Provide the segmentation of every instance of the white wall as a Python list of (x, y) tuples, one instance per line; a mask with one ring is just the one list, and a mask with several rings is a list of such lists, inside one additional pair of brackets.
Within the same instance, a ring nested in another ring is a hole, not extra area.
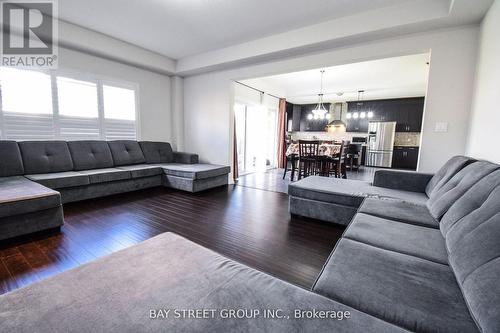
[(139, 84), (140, 133), (142, 140), (155, 140), (172, 142), (175, 147), (175, 143), (172, 127), (171, 96), (171, 86), (170, 77), (165, 75), (160, 74), (128, 65), (60, 47), (59, 50), (59, 67), (61, 70), (81, 72), (109, 79), (115, 79)]
[[(176, 150), (180, 151), (184, 151), (184, 99), (183, 92), (184, 82), (182, 77), (177, 76), (173, 76), (171, 79), (171, 104), (172, 120), (171, 125), (173, 136), (172, 142), (176, 144)], [(165, 124), (166, 128), (168, 128), (168, 124)]]
[[(425, 109), (420, 163), (419, 170), (427, 172), (435, 171), (451, 156), (465, 153), (467, 122), (469, 115), (476, 57), (478, 26), (467, 26), (460, 28), (423, 33), (390, 39), (380, 40), (284, 60), (188, 77), (184, 79), (184, 93), (185, 145), (187, 150), (199, 153), (201, 160), (214, 163), (231, 164), (232, 154), (233, 95), (231, 81), (296, 71), (396, 56), (432, 52), (432, 62), (429, 73), (429, 89)], [(449, 129), (448, 133), (435, 133), (434, 126), (436, 121), (447, 121)]]
[(496, 0), (487, 14), (481, 26), (479, 51), (477, 71), (473, 105), (472, 109), (470, 133), (467, 152), (471, 156), (500, 163), (500, 150), (498, 144), (500, 140), (500, 68), (499, 64), (500, 56), (500, 1)]

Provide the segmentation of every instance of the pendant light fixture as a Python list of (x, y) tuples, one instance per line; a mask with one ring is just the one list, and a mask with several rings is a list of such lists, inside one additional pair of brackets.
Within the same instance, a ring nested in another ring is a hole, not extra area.
[(364, 110), (360, 110), (360, 106), (364, 105), (363, 104), (364, 90), (359, 90), (358, 92), (358, 96), (355, 111), (349, 112), (347, 113), (346, 118), (349, 119), (358, 119), (358, 118), (362, 119), (369, 118), (369, 119), (373, 118), (374, 114), (371, 110), (367, 112)]
[(323, 103), (323, 77), (325, 70), (321, 70), (320, 73), (321, 73), (320, 86), (320, 92), (318, 95), (318, 103), (315, 109), (314, 108), (308, 116), (307, 115), (308, 120), (322, 120), (327, 119), (327, 121), (330, 117), (329, 111), (326, 109)]

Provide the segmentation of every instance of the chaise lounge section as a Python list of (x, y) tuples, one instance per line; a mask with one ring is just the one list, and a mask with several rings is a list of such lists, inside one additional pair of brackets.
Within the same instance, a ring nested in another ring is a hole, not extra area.
[[(291, 214), (307, 217), (343, 225), (348, 225), (366, 198), (378, 198), (388, 200), (394, 200), (410, 202), (416, 205), (425, 205), (431, 195), (438, 190), (462, 169), (472, 164), (476, 160), (463, 156), (455, 156), (448, 161), (435, 175), (422, 173), (387, 170), (379, 170), (375, 172), (373, 183), (366, 181), (341, 179), (315, 176), (311, 176), (289, 185), (289, 210)], [(413, 216), (415, 211), (410, 214), (405, 214), (404, 217)]]
[(2, 158), (0, 162), (0, 240), (43, 230), (57, 228), (64, 224), (62, 204), (77, 201), (148, 188), (162, 186), (192, 192), (196, 192), (228, 184), (229, 167), (225, 166), (198, 163), (198, 155), (180, 152), (173, 152), (169, 143), (144, 141), (118, 140), (120, 141), (26, 141), (22, 142), (8, 141), (0, 141), (0, 151)]

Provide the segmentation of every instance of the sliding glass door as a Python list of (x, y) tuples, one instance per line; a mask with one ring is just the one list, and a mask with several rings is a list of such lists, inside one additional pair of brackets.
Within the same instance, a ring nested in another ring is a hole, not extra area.
[(255, 105), (240, 103), (236, 103), (234, 107), (235, 115), (235, 126), (239, 173), (241, 175), (259, 171), (264, 171), (268, 169), (276, 167), (277, 123), (277, 110), (261, 105)]

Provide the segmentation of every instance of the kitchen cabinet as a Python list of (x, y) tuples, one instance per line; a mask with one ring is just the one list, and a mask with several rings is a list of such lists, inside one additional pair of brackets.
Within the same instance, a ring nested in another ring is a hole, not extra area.
[[(308, 120), (307, 118), (311, 111), (316, 108), (317, 104), (306, 104), (302, 105), (294, 105), (294, 107), (299, 107), (301, 111), (300, 122), (300, 131), (311, 131), (318, 132), (325, 131), (327, 126), (333, 119), (328, 119), (330, 120), (325, 119), (321, 120), (317, 119)], [(323, 104), (328, 111), (330, 107), (330, 103)]]
[(397, 106), (397, 114), (395, 120), (397, 123), (396, 128), (396, 132), (421, 132), (424, 103), (424, 98), (409, 98), (407, 99), (401, 99)]
[(287, 122), (291, 122), (291, 126), (286, 125), (290, 131), (300, 131), (301, 129), (301, 114), (302, 110), (301, 105), (292, 104), (287, 102), (286, 104)]
[(367, 133), (368, 131), (368, 127), (369, 121), (367, 118), (363, 119), (360, 118), (356, 119), (351, 119), (346, 121), (346, 131), (349, 132), (360, 132)]
[(418, 160), (419, 147), (395, 146), (393, 152), (392, 168), (401, 169), (416, 170), (417, 166)]
[(396, 121), (396, 132), (421, 132), (424, 103), (424, 97), (417, 97), (415, 98), (404, 98), (366, 101), (360, 102), (348, 102), (348, 112), (352, 114), (355, 112), (359, 113), (364, 112), (367, 114), (372, 111), (373, 117), (369, 119), (353, 118), (346, 120), (347, 131), (358, 132), (366, 132), (370, 121)]

